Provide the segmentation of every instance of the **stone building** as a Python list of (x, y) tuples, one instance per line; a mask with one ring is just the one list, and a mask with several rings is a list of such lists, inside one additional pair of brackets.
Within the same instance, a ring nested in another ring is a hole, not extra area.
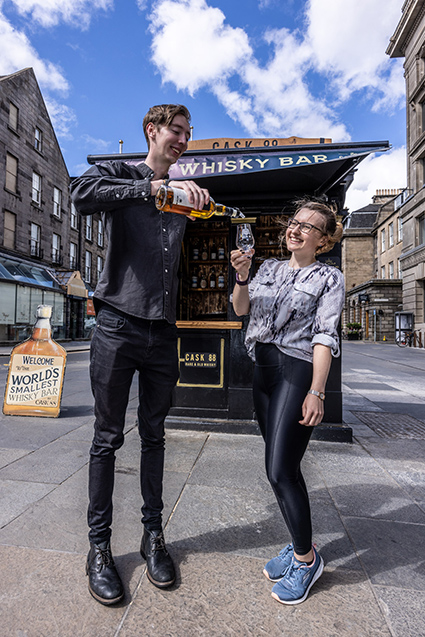
[(398, 212), (402, 223), (403, 247), (400, 259), (403, 281), (403, 311), (412, 313), (414, 317), (414, 327), (419, 330), (425, 330), (425, 155), (425, 0), (406, 0), (402, 7), (402, 15), (388, 46), (386, 53), (391, 57), (404, 57), (404, 64), (406, 85), (407, 149), (408, 187), (399, 199)]
[(378, 190), (369, 205), (350, 213), (344, 220), (344, 233), (342, 243), (342, 269), (344, 273), (346, 285), (346, 300), (342, 319), (344, 328), (349, 323), (360, 323), (362, 327), (362, 338), (366, 340), (384, 340), (393, 341), (395, 334), (395, 313), (401, 309), (402, 297), (402, 284), (399, 265), (402, 248), (402, 227), (395, 203), (403, 190)]
[(42, 302), (53, 306), (52, 324), (55, 338), (84, 337), (87, 320), (87, 297), (103, 265), (104, 239), (100, 214), (81, 221), (71, 206), (69, 191), (69, 175), (52, 124), (33, 70), (29, 68), (0, 78), (0, 164), (3, 183), (0, 189), (0, 290), (2, 309), (0, 313), (0, 342), (16, 342), (25, 337), (34, 321), (36, 306)]

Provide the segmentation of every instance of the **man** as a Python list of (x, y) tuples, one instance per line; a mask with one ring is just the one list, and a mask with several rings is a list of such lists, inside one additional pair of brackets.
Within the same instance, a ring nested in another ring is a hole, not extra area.
[[(146, 560), (148, 578), (156, 587), (167, 588), (175, 582), (174, 564), (166, 548), (162, 528), (162, 491), (164, 456), (164, 421), (170, 406), (172, 391), (178, 379), (177, 338), (175, 325), (178, 283), (177, 274), (186, 217), (178, 214), (159, 212), (154, 205), (155, 194), (167, 176), (170, 165), (176, 162), (186, 149), (190, 134), (190, 115), (186, 107), (179, 105), (161, 105), (152, 107), (143, 119), (143, 127), (148, 146), (148, 153), (145, 161), (136, 165), (121, 161), (106, 161), (92, 167), (83, 175), (73, 181), (71, 188), (73, 202), (82, 216), (102, 211), (108, 244), (104, 267), (94, 294), (97, 322), (91, 345), (90, 375), (95, 404), (94, 436), (90, 452), (88, 517), (90, 548), (86, 567), (90, 592), (97, 601), (106, 605), (118, 603), (124, 595), (123, 585), (114, 564), (110, 546), (115, 453), (124, 443), (123, 428), (131, 383), (135, 370), (139, 372), (138, 424), (141, 441), (140, 481), (143, 501), (142, 512), (143, 533), (140, 552)], [(201, 209), (209, 200), (209, 192), (191, 181), (171, 182), (170, 185), (185, 189), (194, 208)]]

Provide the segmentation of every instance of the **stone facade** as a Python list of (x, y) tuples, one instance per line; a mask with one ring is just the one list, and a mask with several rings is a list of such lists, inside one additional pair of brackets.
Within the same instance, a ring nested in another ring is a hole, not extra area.
[[(80, 271), (89, 290), (95, 287), (104, 256), (106, 246), (99, 213), (87, 220), (73, 214), (69, 191), (70, 178), (55, 133), (33, 70), (29, 68), (0, 78), (0, 172), (3, 182), (0, 192), (0, 255), (43, 267), (53, 272)], [(67, 299), (67, 336), (83, 337), (86, 308), (81, 299)], [(75, 319), (70, 335), (70, 320)]]
[(414, 314), (414, 329), (425, 330), (425, 324), (425, 153), (425, 0), (406, 0), (402, 8), (402, 16), (391, 39), (386, 52), (391, 57), (404, 57), (407, 109), (407, 131), (408, 187), (399, 200), (399, 212), (403, 225), (403, 249), (400, 258), (403, 280), (403, 310)]

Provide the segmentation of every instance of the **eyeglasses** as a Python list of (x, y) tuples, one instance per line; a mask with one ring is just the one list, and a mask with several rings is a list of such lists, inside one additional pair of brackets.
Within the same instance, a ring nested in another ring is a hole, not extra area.
[(300, 231), (304, 234), (308, 234), (310, 233), (312, 229), (314, 229), (318, 230), (321, 234), (326, 234), (321, 229), (317, 227), (312, 224), (305, 222), (300, 222), (295, 219), (296, 218), (292, 218), (288, 220), (288, 224), (287, 225), (288, 229), (294, 229), (299, 228)]

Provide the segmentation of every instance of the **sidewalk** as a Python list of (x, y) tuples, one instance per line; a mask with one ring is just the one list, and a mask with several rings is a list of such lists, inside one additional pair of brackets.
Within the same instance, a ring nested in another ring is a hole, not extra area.
[(360, 400), (362, 409), (377, 410), (348, 387), (346, 417), (354, 429), (354, 444), (311, 442), (304, 463), (304, 474), (310, 490), (315, 533), (314, 538), (326, 562), (325, 570), (305, 603), (290, 608), (276, 603), (270, 596), (271, 585), (262, 575), (263, 564), (289, 540), (263, 469), (263, 443), (259, 436), (168, 430), (164, 497), (167, 544), (179, 570), (177, 584), (167, 592), (154, 588), (145, 576), (145, 564), (138, 553), (141, 534), (138, 474), (139, 442), (134, 424), (136, 412), (134, 391), (127, 418), (126, 441), (117, 458), (113, 539), (113, 551), (127, 591), (124, 601), (116, 607), (103, 607), (89, 596), (84, 569), (87, 546), (86, 512), (87, 498), (87, 454), (92, 435), (92, 399), (84, 370), (68, 392), (66, 412), (58, 419), (0, 417), (0, 470), (1, 634), (7, 637), (129, 637), (256, 636), (367, 637), (425, 635), (425, 577), (423, 568), (425, 541), (425, 439), (384, 439), (354, 417), (349, 408)]

